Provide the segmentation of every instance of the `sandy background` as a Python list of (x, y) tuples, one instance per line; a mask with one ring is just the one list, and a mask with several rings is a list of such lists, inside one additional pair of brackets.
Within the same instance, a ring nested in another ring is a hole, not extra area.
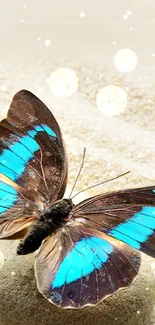
[[(111, 61), (98, 65), (91, 61), (83, 61), (67, 58), (58, 58), (57, 60), (51, 56), (45, 56), (35, 55), (33, 58), (16, 56), (12, 57), (3, 58), (2, 65), (0, 71), (0, 82), (2, 89), (6, 86), (5, 91), (0, 91), (0, 105), (1, 115), (5, 114), (8, 108), (13, 95), (19, 90), (23, 88), (30, 90), (43, 100), (52, 111), (60, 124), (67, 148), (69, 161), (69, 185), (73, 184), (74, 179), (79, 167), (84, 146), (87, 148), (85, 165), (76, 189), (82, 189), (86, 186), (96, 183), (130, 170), (130, 174), (115, 181), (90, 191), (91, 195), (104, 191), (129, 187), (153, 185), (155, 181), (155, 157), (154, 153), (155, 143), (155, 127), (154, 122), (155, 114), (154, 105), (155, 101), (154, 92), (155, 88), (154, 73), (154, 67), (148, 68), (147, 71), (141, 66), (131, 73), (124, 75), (118, 72), (111, 65)], [(114, 84), (123, 88), (128, 93), (128, 102), (126, 110), (124, 114), (117, 117), (106, 117), (97, 107), (95, 101), (96, 95), (99, 89), (110, 84)], [(60, 98), (53, 95), (49, 87), (47, 80), (52, 71), (61, 66), (73, 68), (79, 78), (79, 89), (74, 95), (68, 98)]]
[[(155, 45), (153, 39), (155, 28), (155, 0), (131, 1), (127, 0), (110, 1), (96, 0), (98, 1), (79, 0), (53, 1), (49, 0), (41, 1), (22, 0), (8, 1), (0, 0), (0, 42), (1, 46), (0, 57), (0, 115), (5, 114), (12, 97), (16, 92), (23, 88), (27, 89), (33, 92), (45, 102), (55, 115), (62, 129), (69, 154), (69, 183), (72, 184), (80, 163), (83, 147), (87, 146), (86, 164), (77, 187), (78, 190), (92, 183), (97, 182), (126, 171), (132, 170), (128, 177), (120, 179), (94, 191), (98, 192), (121, 188), (154, 184), (155, 178), (154, 164), (155, 158), (154, 154), (155, 140), (154, 132), (155, 128), (154, 121), (155, 112), (154, 108), (155, 98)], [(122, 87), (129, 97), (125, 113), (117, 118), (106, 117), (98, 109), (95, 102), (97, 93), (101, 88), (111, 84)], [(59, 98), (52, 95), (47, 79), (53, 71), (60, 67), (66, 67), (71, 68), (76, 72), (79, 79), (79, 87), (77, 92), (68, 99)], [(130, 48), (137, 54), (138, 62), (136, 69), (129, 73), (120, 73), (115, 67), (113, 62), (116, 51), (122, 48)], [(48, 38), (51, 42), (50, 46), (46, 47), (45, 42)], [(128, 19), (124, 19), (124, 15), (129, 11)], [(80, 17), (81, 12), (85, 12), (85, 18)]]
[[(69, 173), (68, 188), (72, 185), (80, 165), (83, 148), (87, 148), (86, 162), (75, 190), (80, 190), (87, 186), (107, 179), (129, 170), (132, 172), (124, 177), (89, 191), (88, 196), (103, 192), (132, 187), (146, 186), (155, 184), (155, 59), (154, 55), (155, 49), (154, 37), (155, 25), (155, 0), (114, 1), (70, 1), (37, 1), (23, 0), (10, 2), (0, 0), (0, 42), (1, 46), (0, 57), (0, 116), (5, 115), (11, 99), (16, 92), (24, 88), (29, 90), (39, 97), (53, 112), (61, 127), (67, 147), (69, 162)], [(117, 117), (107, 117), (97, 108), (95, 100), (97, 92), (103, 87), (110, 84), (120, 86), (125, 90), (128, 96), (128, 102), (125, 113)], [(50, 90), (47, 80), (50, 74), (59, 67), (67, 67), (72, 69), (76, 72), (79, 79), (79, 87), (77, 92), (67, 99), (55, 97)], [(114, 55), (118, 49), (127, 47), (133, 49), (138, 55), (138, 64), (135, 70), (129, 73), (120, 73), (114, 66), (113, 61)], [(132, 11), (128, 20), (122, 19), (127, 9)], [(51, 45), (47, 48), (45, 43), (46, 38), (51, 40)], [(86, 13), (86, 17), (81, 19), (79, 15), (82, 11)], [(132, 33), (129, 27), (133, 28)], [(118, 44), (113, 44), (114, 40)]]

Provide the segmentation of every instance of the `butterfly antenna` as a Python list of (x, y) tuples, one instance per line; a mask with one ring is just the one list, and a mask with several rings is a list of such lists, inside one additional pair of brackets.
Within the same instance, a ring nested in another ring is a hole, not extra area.
[(79, 171), (75, 180), (70, 194), (69, 197), (70, 198), (72, 194), (77, 182), (79, 177), (84, 164), (86, 152), (86, 148), (84, 146), (82, 161)]
[(72, 198), (73, 199), (74, 198), (79, 194), (85, 191), (98, 186), (106, 183), (117, 179), (128, 174), (129, 173), (131, 172), (129, 171), (126, 172), (115, 177), (108, 180), (104, 181), (100, 183), (98, 183), (89, 187), (88, 187), (83, 190), (82, 190), (74, 195)]

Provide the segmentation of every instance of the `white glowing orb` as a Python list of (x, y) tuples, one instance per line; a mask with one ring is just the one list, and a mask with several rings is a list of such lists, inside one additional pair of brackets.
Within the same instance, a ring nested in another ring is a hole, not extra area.
[(1, 91), (6, 91), (7, 89), (6, 85), (1, 85), (0, 87)]
[(0, 269), (3, 267), (4, 263), (4, 256), (2, 252), (0, 250)]
[(51, 40), (47, 39), (45, 41), (45, 46), (48, 47), (51, 45)]
[(126, 14), (124, 14), (123, 17), (124, 20), (127, 20), (128, 19), (128, 15)]
[(106, 115), (111, 116), (116, 116), (124, 112), (125, 109), (127, 104), (127, 95), (123, 89), (117, 86), (113, 85), (110, 85), (103, 88), (98, 92), (96, 100), (97, 107)]
[(84, 18), (85, 17), (85, 13), (83, 12), (81, 12), (80, 15), (81, 18)]
[(75, 72), (72, 70), (68, 68), (58, 68), (57, 70), (52, 73), (48, 80), (50, 87), (54, 95), (61, 97), (68, 97), (75, 93), (77, 91), (78, 87), (78, 78)]
[(129, 72), (135, 69), (136, 65), (137, 65), (138, 59), (136, 54), (133, 50), (126, 48), (124, 49), (122, 49), (116, 52), (114, 59), (114, 63), (117, 69), (122, 72)]

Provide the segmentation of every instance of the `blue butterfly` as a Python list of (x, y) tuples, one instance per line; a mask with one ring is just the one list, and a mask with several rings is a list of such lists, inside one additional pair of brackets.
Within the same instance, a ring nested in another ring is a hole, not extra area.
[(17, 254), (28, 254), (38, 250), (35, 261), (35, 273), (39, 292), (47, 299), (55, 305), (62, 308), (80, 308), (87, 305), (94, 305), (115, 292), (130, 285), (137, 275), (140, 265), (139, 250), (155, 258), (155, 187), (150, 187), (120, 191), (108, 194), (103, 194), (89, 198), (74, 206), (72, 199), (62, 199), (66, 188), (68, 168), (66, 151), (59, 126), (51, 112), (38, 98), (28, 91), (22, 90), (15, 95), (12, 102), (6, 119), (2, 120), (0, 126), (0, 239), (17, 236), (23, 238), (18, 245)]

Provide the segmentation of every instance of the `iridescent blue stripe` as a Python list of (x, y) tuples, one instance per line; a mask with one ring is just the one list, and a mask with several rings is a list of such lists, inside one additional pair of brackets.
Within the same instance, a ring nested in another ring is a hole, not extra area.
[[(36, 140), (34, 139), (38, 132), (44, 132), (53, 137), (56, 138), (56, 135), (54, 131), (44, 124), (39, 125), (41, 126), (38, 125), (34, 127), (34, 129), (27, 132), (28, 135), (23, 136), (19, 141), (10, 146), (11, 151), (8, 149), (4, 149), (0, 156), (0, 163), (3, 165), (0, 165), (0, 173), (1, 173), (8, 177), (13, 181), (16, 181), (24, 172), (27, 162), (34, 158), (34, 153), (40, 149), (40, 148)], [(22, 152), (22, 158), (19, 157)]]
[[(30, 160), (34, 158), (34, 153), (40, 149), (40, 148), (35, 138), (38, 132), (43, 132), (56, 139), (56, 135), (54, 131), (50, 129), (46, 124), (42, 124), (40, 125), (36, 125), (33, 130), (29, 130), (26, 135), (25, 135), (12, 145), (10, 145), (10, 149), (4, 149), (0, 156), (0, 173), (8, 177), (13, 181), (16, 181), (24, 172), (27, 164)], [(10, 208), (14, 206), (16, 202), (18, 197), (18, 193), (10, 186), (0, 181), (0, 214), (7, 211)], [(7, 138), (6, 143), (8, 146)]]
[(68, 254), (61, 263), (54, 280), (52, 284), (52, 289), (63, 286), (65, 284), (69, 284), (81, 278), (90, 274), (96, 269), (100, 269), (104, 263), (108, 260), (109, 256), (112, 252), (113, 249), (111, 245), (106, 241), (96, 237), (91, 237), (89, 238), (84, 238), (80, 241), (76, 243), (75, 247)]
[(122, 241), (123, 241), (134, 248), (139, 249), (141, 248), (141, 244), (145, 243), (151, 235), (153, 235), (155, 228), (155, 207), (149, 206), (143, 208), (140, 212), (135, 213), (132, 218), (129, 219), (115, 227), (112, 231), (109, 232), (109, 236), (110, 235)]
[(18, 194), (14, 188), (9, 185), (2, 182), (0, 182), (0, 214), (7, 211), (10, 208), (15, 204), (17, 200)]

